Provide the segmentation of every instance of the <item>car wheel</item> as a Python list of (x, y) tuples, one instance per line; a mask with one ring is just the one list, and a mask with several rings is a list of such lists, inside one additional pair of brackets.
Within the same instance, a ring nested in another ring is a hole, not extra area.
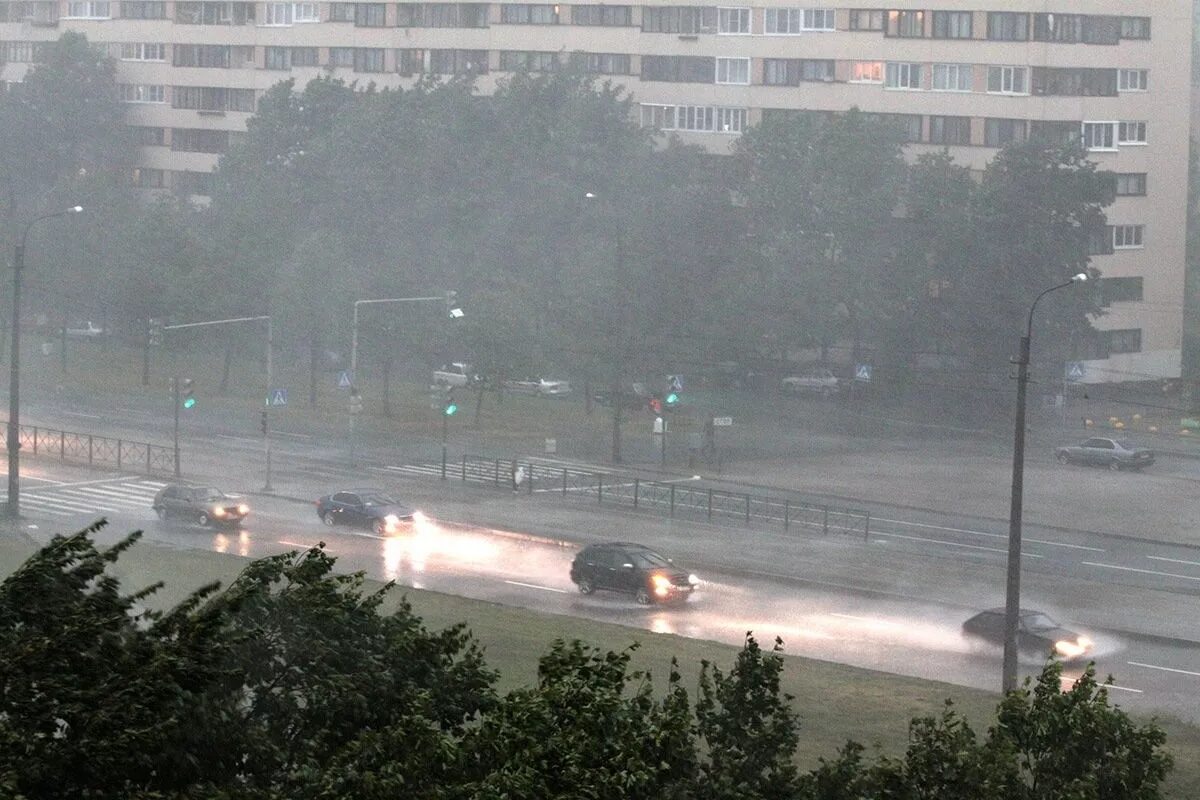
[(376, 535), (384, 535), (387, 531), (387, 523), (383, 520), (376, 520), (371, 527)]
[(591, 581), (586, 579), (579, 580), (578, 586), (579, 592), (584, 595), (590, 595), (594, 593), (595, 587)]
[(200, 526), (204, 527), (209, 524), (209, 517), (207, 513), (201, 512), (197, 518), (197, 522)]
[(159, 507), (155, 508), (155, 512), (160, 520), (166, 520), (168, 515), (166, 507)]
[(635, 596), (636, 602), (640, 605), (647, 606), (651, 604), (652, 600), (649, 590), (644, 587), (639, 588)]
[(1122, 469), (1120, 462), (1116, 460), (1111, 460), (1108, 466), (1110, 470), (1116, 472)]
[(1070, 464), (1071, 460), (1069, 456), (1065, 453), (1059, 453), (1057, 456), (1057, 461), (1061, 464), (1065, 465)]
[(322, 521), (326, 526), (331, 527), (335, 524), (335, 519), (334, 514), (330, 511), (325, 511), (321, 517)]

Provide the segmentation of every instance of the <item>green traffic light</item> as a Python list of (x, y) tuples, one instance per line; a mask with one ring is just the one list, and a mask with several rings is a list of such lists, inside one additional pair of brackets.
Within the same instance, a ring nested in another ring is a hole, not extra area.
[(672, 392), (667, 395), (665, 400), (667, 405), (673, 405), (679, 402), (679, 396), (676, 392)]
[(458, 408), (457, 404), (453, 403), (450, 403), (445, 406), (444, 411), (445, 416), (452, 416), (457, 412)]
[(186, 409), (190, 409), (195, 406), (196, 402), (195, 398), (191, 397), (185, 399), (182, 406)]

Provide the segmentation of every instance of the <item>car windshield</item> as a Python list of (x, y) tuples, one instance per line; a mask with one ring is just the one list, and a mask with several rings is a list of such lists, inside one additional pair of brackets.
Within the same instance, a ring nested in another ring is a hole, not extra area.
[(1033, 631), (1043, 631), (1053, 629), (1059, 627), (1058, 623), (1046, 615), (1041, 613), (1028, 614), (1022, 618), (1022, 622), (1027, 629)]
[(650, 569), (671, 566), (671, 560), (653, 551), (640, 551), (633, 554), (633, 559), (636, 566), (643, 569)]
[(205, 501), (220, 500), (226, 497), (223, 492), (217, 489), (209, 487), (205, 487), (195, 491), (194, 496), (199, 498)]
[(1131, 451), (1136, 449), (1134, 445), (1130, 441), (1126, 440), (1114, 440), (1117, 446), (1122, 449)]
[(372, 506), (397, 505), (397, 501), (385, 494), (381, 493), (371, 493), (362, 495), (362, 501), (364, 505)]

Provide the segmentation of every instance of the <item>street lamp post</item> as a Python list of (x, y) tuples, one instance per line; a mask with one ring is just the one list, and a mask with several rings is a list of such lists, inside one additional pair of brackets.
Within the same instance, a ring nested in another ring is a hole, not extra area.
[(1020, 339), (1019, 354), (1015, 362), (1018, 368), (1016, 417), (1014, 435), (1009, 539), (1008, 543), (1004, 647), (1002, 677), (1002, 691), (1007, 692), (1016, 689), (1017, 681), (1022, 523), (1026, 400), (1033, 316), (1038, 303), (1047, 294), (1087, 280), (1087, 273), (1079, 273), (1067, 281), (1044, 290), (1035, 299), (1029, 310), (1025, 334)]
[(14, 250), (12, 288), (11, 351), (10, 363), (9, 412), (6, 435), (8, 463), (8, 474), (6, 516), (16, 519), (20, 516), (19, 478), (20, 468), (20, 416), (19, 375), (20, 345), (20, 307), (21, 283), (27, 237), (31, 228), (41, 221), (83, 211), (82, 206), (75, 206), (62, 211), (41, 215), (29, 221), (25, 226)]
[[(357, 360), (359, 333), (359, 308), (363, 305), (390, 304), (441, 301), (446, 303), (448, 316), (453, 320), (464, 316), (463, 310), (452, 305), (458, 293), (448, 291), (443, 295), (414, 297), (369, 299), (357, 300), (353, 302), (350, 377), (352, 391), (358, 388), (357, 371)], [(356, 432), (356, 423), (357, 413), (352, 409), (349, 414), (349, 458), (352, 465), (355, 460)]]

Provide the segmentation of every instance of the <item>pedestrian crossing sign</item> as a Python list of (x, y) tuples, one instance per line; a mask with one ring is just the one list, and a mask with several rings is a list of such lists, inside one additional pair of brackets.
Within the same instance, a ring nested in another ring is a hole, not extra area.
[(268, 399), (268, 405), (272, 407), (287, 407), (287, 389), (273, 389)]
[(339, 375), (337, 385), (340, 388), (349, 388), (353, 385), (348, 370), (342, 370)]

